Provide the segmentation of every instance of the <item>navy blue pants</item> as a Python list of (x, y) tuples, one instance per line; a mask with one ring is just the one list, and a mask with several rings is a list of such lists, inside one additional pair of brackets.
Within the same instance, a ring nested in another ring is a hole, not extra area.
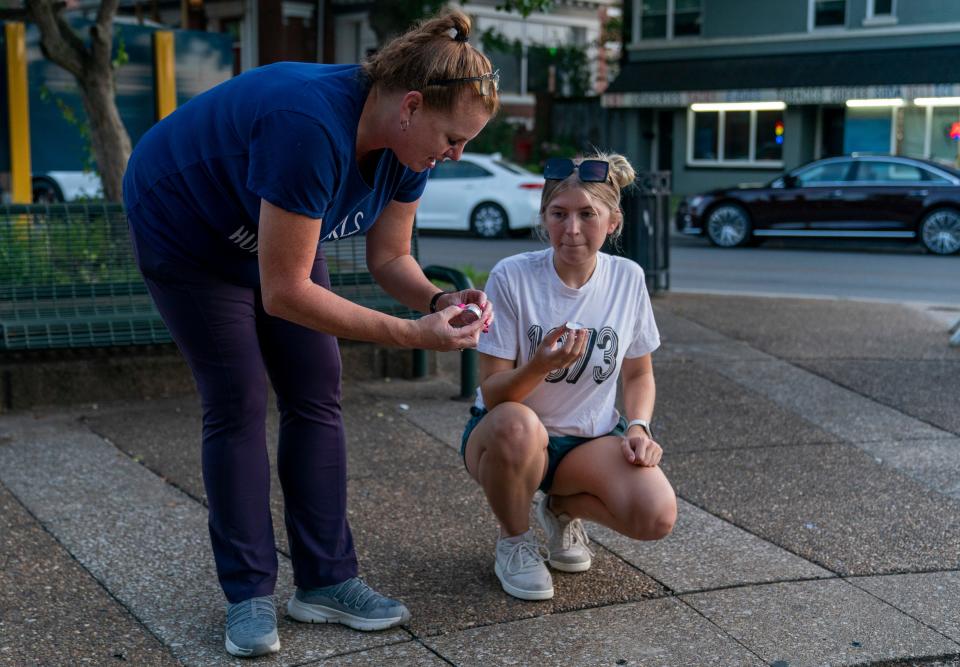
[[(346, 517), (346, 465), (345, 438), (340, 401), (340, 357), (337, 339), (265, 313), (259, 288), (242, 287), (203, 271), (161, 259), (135, 240), (137, 260), (152, 298), (193, 373), (201, 397), (203, 410), (202, 467), (209, 508), (209, 528), (219, 581), (230, 603), (274, 593), (278, 564), (269, 502), (270, 472), (265, 433), (268, 375), (275, 392), (280, 418), (277, 464), (285, 505), (285, 520), (296, 585), (306, 588), (332, 585), (357, 575), (357, 564), (351, 532)], [(330, 288), (325, 259), (319, 251), (312, 272), (313, 281)]]

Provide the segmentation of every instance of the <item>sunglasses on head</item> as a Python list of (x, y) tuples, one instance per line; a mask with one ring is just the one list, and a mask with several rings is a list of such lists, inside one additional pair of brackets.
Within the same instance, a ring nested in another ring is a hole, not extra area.
[(481, 96), (487, 96), (499, 91), (500, 69), (495, 70), (495, 71), (478, 76), (447, 79), (443, 79), (428, 81), (427, 85), (447, 86), (462, 83), (468, 83), (475, 82), (479, 83), (479, 92)]
[(549, 158), (546, 162), (544, 168), (544, 179), (549, 180), (566, 180), (575, 170), (581, 182), (606, 182), (609, 174), (609, 163), (602, 160), (590, 159), (584, 160), (577, 164), (571, 158)]

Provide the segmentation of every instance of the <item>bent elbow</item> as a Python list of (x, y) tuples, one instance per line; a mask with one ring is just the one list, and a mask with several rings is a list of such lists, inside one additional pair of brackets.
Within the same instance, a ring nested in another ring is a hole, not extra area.
[(261, 294), (262, 305), (265, 312), (269, 315), (275, 317), (283, 317), (286, 311), (285, 300), (281, 291), (275, 290), (262, 289)]

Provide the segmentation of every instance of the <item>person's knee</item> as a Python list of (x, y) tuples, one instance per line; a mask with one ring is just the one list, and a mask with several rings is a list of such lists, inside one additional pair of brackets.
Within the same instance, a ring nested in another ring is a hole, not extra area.
[(524, 468), (532, 462), (538, 460), (545, 446), (544, 430), (536, 414), (524, 406), (513, 404), (520, 407), (504, 405), (504, 409), (494, 416), (492, 440), (486, 449), (486, 454), (499, 465), (511, 468)]
[(258, 425), (266, 419), (267, 405), (266, 388), (255, 383), (243, 386), (233, 387), (228, 391), (223, 389), (205, 392), (202, 401), (204, 417), (204, 423), (207, 427), (220, 428), (241, 428), (247, 425)]
[(628, 536), (638, 540), (660, 540), (671, 533), (676, 521), (677, 511), (675, 498), (671, 496), (651, 503), (649, 498), (636, 500), (633, 505), (629, 523), (630, 532)]
[(334, 423), (340, 421), (342, 410), (339, 393), (329, 391), (325, 389), (312, 394), (278, 397), (277, 406), (281, 414), (285, 417), (291, 417), (319, 423)]

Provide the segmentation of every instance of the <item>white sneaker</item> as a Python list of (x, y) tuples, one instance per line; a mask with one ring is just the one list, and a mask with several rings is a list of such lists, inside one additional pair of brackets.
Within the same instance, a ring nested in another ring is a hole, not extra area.
[(545, 600), (553, 597), (554, 593), (551, 575), (544, 562), (549, 556), (544, 547), (540, 545), (532, 531), (528, 530), (525, 534), (511, 538), (499, 538), (496, 545), (495, 572), (505, 592), (517, 598), (525, 600)]
[(549, 554), (549, 562), (552, 567), (565, 572), (583, 572), (590, 568), (592, 561), (592, 550), (588, 547), (589, 539), (581, 520), (572, 518), (565, 514), (557, 516), (549, 508), (549, 495), (544, 494), (535, 503), (534, 513), (547, 538)]

